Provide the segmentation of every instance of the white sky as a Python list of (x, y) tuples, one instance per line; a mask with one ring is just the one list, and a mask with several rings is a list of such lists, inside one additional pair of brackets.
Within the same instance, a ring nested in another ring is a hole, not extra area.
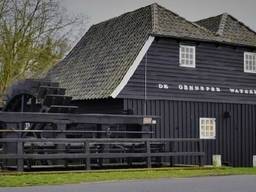
[(252, 29), (256, 31), (256, 0), (61, 0), (62, 5), (67, 9), (68, 13), (73, 14), (79, 14), (84, 15), (89, 17), (87, 30), (89, 26), (116, 16), (118, 16), (126, 12), (131, 11), (155, 2), (167, 8), (191, 21), (193, 21), (227, 12), (235, 17), (244, 23)]

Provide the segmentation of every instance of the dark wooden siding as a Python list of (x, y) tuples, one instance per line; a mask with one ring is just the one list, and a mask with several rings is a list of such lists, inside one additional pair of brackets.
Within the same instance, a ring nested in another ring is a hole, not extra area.
[[(211, 159), (213, 154), (222, 154), (223, 162), (226, 164), (234, 166), (252, 166), (252, 158), (253, 154), (256, 154), (256, 122), (255, 117), (256, 109), (256, 105), (223, 103), (203, 102), (175, 101), (161, 100), (151, 100), (147, 101), (147, 110), (145, 114), (144, 110), (144, 101), (135, 99), (124, 99), (124, 110), (132, 110), (136, 114), (157, 115), (161, 117), (160, 123), (155, 128), (155, 137), (178, 138), (199, 138), (199, 117), (211, 117), (216, 118), (216, 133), (217, 135), (215, 140), (204, 140), (204, 150), (207, 154), (207, 163), (211, 165)], [(188, 158), (180, 158), (178, 163), (192, 163), (196, 161)], [(224, 112), (230, 112), (230, 118), (224, 118)], [(193, 150), (193, 146), (186, 146), (184, 150)]]
[[(179, 42), (173, 39), (161, 38), (154, 41), (147, 54), (128, 83), (118, 97), (121, 98), (129, 98), (144, 99), (145, 84), (145, 68), (147, 72), (147, 98), (152, 99), (182, 100), (189, 101), (203, 101), (239, 103), (256, 103), (256, 94), (245, 94), (231, 93), (229, 89), (239, 89), (256, 91), (256, 74), (244, 72), (244, 52), (249, 50), (245, 48), (220, 45), (208, 43), (186, 42)], [(196, 47), (196, 68), (179, 67), (179, 43), (197, 46)], [(178, 90), (179, 84), (184, 85), (188, 85), (220, 88), (222, 92), (200, 91), (190, 91)], [(158, 84), (167, 84), (169, 89), (159, 89)]]

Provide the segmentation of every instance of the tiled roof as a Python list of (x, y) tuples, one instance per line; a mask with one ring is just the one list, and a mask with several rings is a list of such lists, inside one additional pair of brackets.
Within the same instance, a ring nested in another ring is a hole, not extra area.
[(152, 30), (151, 17), (151, 7), (148, 6), (101, 23), (93, 26), (89, 30), (66, 58), (58, 64), (48, 73), (47, 77), (54, 81), (59, 82), (61, 86), (67, 88), (67, 94), (77, 100), (84, 99), (108, 98), (118, 85), (137, 56), (147, 39), (149, 34)]
[(255, 34), (242, 25), (240, 31), (245, 33), (245, 37), (251, 37), (252, 41), (244, 39), (239, 41), (233, 32), (235, 28), (236, 21), (232, 18), (228, 17), (227, 21), (232, 20), (231, 24), (225, 24), (222, 37), (215, 35), (222, 31), (222, 16), (219, 16), (214, 19), (202, 20), (197, 23), (190, 22), (176, 14), (156, 4), (153, 4), (125, 14), (120, 16), (92, 26), (86, 34), (68, 55), (66, 58), (49, 71), (46, 78), (59, 82), (61, 86), (67, 89), (67, 95), (71, 96), (76, 100), (88, 99), (109, 98), (116, 88), (121, 82), (127, 72), (133, 63), (150, 35), (159, 36), (169, 36), (173, 37), (195, 39), (209, 41), (239, 42), (248, 45), (254, 45), (250, 42), (255, 42)]
[(236, 44), (251, 46), (256, 46), (256, 33), (243, 23), (237, 20), (237, 19), (230, 15), (226, 13), (213, 17), (208, 18), (195, 22), (198, 24), (206, 28), (211, 31), (217, 36), (219, 37), (219, 41)]

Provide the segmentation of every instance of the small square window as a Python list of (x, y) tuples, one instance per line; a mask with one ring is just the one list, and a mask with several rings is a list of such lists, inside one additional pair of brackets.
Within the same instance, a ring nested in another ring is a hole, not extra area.
[(244, 55), (244, 72), (252, 73), (256, 73), (256, 53), (250, 52), (245, 52)]
[(216, 119), (214, 118), (200, 118), (200, 139), (215, 139), (216, 137)]
[(190, 67), (195, 68), (195, 46), (180, 45), (180, 58), (179, 60), (180, 66), (185, 67)]

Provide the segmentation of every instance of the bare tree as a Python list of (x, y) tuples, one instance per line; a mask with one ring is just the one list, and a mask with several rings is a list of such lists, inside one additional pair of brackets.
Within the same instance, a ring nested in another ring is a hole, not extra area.
[(81, 20), (73, 17), (71, 18), (67, 16), (57, 0), (0, 0), (0, 94), (5, 92), (6, 89), (13, 81), (30, 77), (36, 77), (48, 69), (64, 56), (70, 47), (70, 43), (68, 40), (68, 35), (75, 26), (81, 27), (80, 23), (84, 22), (84, 18)]

